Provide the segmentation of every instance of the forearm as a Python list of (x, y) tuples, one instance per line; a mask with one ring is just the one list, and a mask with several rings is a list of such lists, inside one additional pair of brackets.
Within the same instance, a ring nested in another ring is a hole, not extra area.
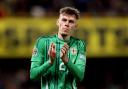
[(42, 77), (40, 76), (43, 76), (51, 66), (51, 63), (50, 65), (49, 61), (45, 62), (43, 65), (39, 66), (34, 66), (36, 67), (33, 66), (30, 71), (30, 78), (34, 80), (40, 78)]
[(85, 68), (81, 69), (79, 68), (69, 60), (66, 64), (66, 66), (67, 66), (69, 70), (74, 76), (75, 77), (79, 80), (81, 81), (84, 77), (84, 70), (83, 69)]

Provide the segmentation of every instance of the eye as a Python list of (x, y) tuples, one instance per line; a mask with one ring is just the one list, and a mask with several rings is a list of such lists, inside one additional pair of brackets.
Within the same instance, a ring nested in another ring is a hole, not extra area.
[(61, 20), (65, 22), (68, 20), (64, 18)]
[(74, 23), (74, 21), (73, 20), (69, 20), (69, 23)]

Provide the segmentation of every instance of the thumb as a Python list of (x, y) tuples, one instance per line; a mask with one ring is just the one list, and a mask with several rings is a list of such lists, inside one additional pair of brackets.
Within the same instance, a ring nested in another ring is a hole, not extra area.
[(52, 51), (56, 52), (55, 51), (55, 47), (56, 49), (55, 44), (53, 44), (52, 49)]

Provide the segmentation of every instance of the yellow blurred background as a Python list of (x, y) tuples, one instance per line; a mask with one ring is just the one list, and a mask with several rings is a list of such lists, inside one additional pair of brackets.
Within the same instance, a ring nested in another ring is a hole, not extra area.
[[(128, 18), (116, 17), (112, 18), (112, 17), (104, 17), (98, 18), (92, 17), (86, 18), (88, 17), (81, 17), (81, 19), (78, 24), (79, 24), (79, 26), (72, 36), (74, 36), (81, 39), (86, 41), (87, 45), (87, 57), (94, 57), (92, 58), (99, 57), (128, 57), (128, 42), (127, 44), (128, 36)], [(51, 35), (57, 32), (57, 26), (55, 25), (56, 21), (56, 19), (55, 17), (51, 17), (49, 18), (45, 18), (37, 19), (39, 18), (33, 19), (35, 18), (10, 18), (2, 19), (0, 22), (0, 32), (1, 36), (0, 53), (0, 57), (7, 58), (8, 58), (29, 57), (30, 59), (33, 46), (36, 40), (39, 36), (50, 35)]]

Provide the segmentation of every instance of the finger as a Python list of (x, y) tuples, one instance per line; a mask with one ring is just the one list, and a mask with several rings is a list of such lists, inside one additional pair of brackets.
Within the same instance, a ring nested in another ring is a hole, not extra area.
[(64, 55), (66, 52), (66, 50), (62, 48), (61, 51)]
[(65, 47), (68, 51), (69, 47), (67, 43), (66, 42), (63, 47)]
[(69, 51), (64, 47), (60, 48), (66, 52)]
[(60, 53), (60, 57), (64, 56), (63, 55), (62, 50)]
[(64, 48), (67, 52), (69, 49), (69, 47), (63, 46), (63, 50)]
[(68, 52), (69, 48), (68, 48), (64, 46), (60, 49), (62, 49), (66, 52)]
[(51, 43), (50, 54), (50, 56), (54, 59), (56, 55), (55, 44), (53, 43)]
[(54, 43), (53, 42), (52, 49), (55, 50), (55, 48), (56, 48)]
[(48, 55), (49, 54), (50, 54), (52, 50), (53, 43), (51, 43), (49, 47)]
[(68, 52), (68, 48), (64, 47), (60, 48), (64, 51), (66, 51), (64, 53), (66, 54)]
[(50, 49), (52, 49), (53, 45), (53, 43), (50, 44)]
[(56, 47), (54, 43), (53, 42), (52, 48), (52, 52), (56, 52)]

